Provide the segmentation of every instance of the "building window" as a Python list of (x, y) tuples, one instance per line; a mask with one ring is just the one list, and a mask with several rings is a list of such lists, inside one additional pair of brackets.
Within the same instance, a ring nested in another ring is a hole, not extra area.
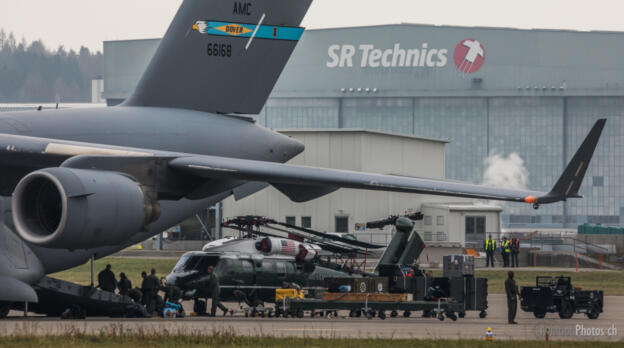
[(466, 225), (465, 230), (466, 234), (485, 234), (486, 219), (485, 216), (467, 216), (465, 222), (466, 220)]
[(432, 225), (432, 216), (424, 216), (424, 225), (428, 226)]
[(301, 218), (301, 227), (306, 228), (311, 228), (311, 217), (309, 216), (304, 216), (302, 217)]
[(442, 216), (437, 216), (437, 225), (439, 226), (443, 226), (444, 224), (444, 218), (446, 217)]
[(432, 232), (426, 232), (425, 231), (424, 236), (425, 241), (432, 241)]
[(347, 216), (336, 216), (335, 219), (335, 232), (342, 233), (348, 233), (349, 231), (349, 217)]
[(296, 217), (294, 216), (286, 216), (286, 224), (293, 225), (293, 226), (296, 225)]
[(593, 186), (596, 187), (603, 187), (604, 185), (604, 177), (602, 176), (594, 176), (593, 179)]
[(444, 232), (438, 231), (440, 232), (437, 232), (436, 236), (436, 240), (439, 241), (446, 241), (446, 233)]

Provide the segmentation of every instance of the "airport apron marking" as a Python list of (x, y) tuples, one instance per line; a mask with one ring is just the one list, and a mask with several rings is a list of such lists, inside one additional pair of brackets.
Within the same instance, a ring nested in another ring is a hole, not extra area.
[(236, 23), (213, 21), (196, 21), (192, 27), (193, 30), (205, 35), (224, 36), (248, 38), (252, 37), (254, 31), (258, 28), (255, 38), (260, 39), (282, 40), (291, 41), (298, 41), (304, 32), (304, 28), (263, 25), (258, 26), (253, 24)]

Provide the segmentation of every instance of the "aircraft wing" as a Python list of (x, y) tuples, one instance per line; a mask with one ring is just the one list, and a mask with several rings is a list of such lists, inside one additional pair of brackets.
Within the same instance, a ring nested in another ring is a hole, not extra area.
[(527, 197), (532, 196), (540, 197), (548, 194), (543, 192), (502, 189), (470, 184), (438, 180), (415, 178), (332, 169), (265, 162), (218, 157), (203, 156), (199, 157), (184, 157), (175, 159), (170, 162), (170, 166), (206, 178), (234, 178), (242, 180), (264, 181), (280, 187), (285, 185), (291, 188), (293, 200), (298, 201), (295, 188), (300, 187), (308, 190), (312, 187), (327, 188), (344, 188), (440, 195), (524, 202)]
[(247, 184), (257, 186), (268, 182), (295, 202), (306, 202), (342, 188), (388, 191), (531, 203), (535, 205), (562, 201), (568, 198), (580, 198), (578, 191), (605, 124), (606, 120), (602, 119), (597, 122), (551, 191), (545, 192), (499, 188), (449, 181), (396, 176), (241, 159), (178, 153), (31, 137), (0, 134), (0, 166), (5, 171), (0, 183), (1, 194), (11, 194), (13, 189), (22, 176), (37, 169), (51, 167), (60, 167), (122, 172), (131, 175), (140, 183), (151, 187), (164, 199), (174, 199), (183, 198), (198, 199), (223, 192), (213, 192), (214, 186), (230, 188), (235, 191)]
[(535, 205), (562, 201), (568, 198), (579, 198), (578, 191), (605, 124), (606, 120), (601, 118), (595, 125), (553, 188), (550, 192), (542, 192), (489, 187), (465, 183), (377, 174), (313, 167), (209, 156), (198, 156), (175, 158), (168, 164), (172, 167), (205, 178), (224, 178), (268, 182), (297, 202), (302, 202), (315, 198), (314, 188), (318, 189), (318, 197), (339, 188), (346, 188), (463, 197), (481, 199), (531, 203)]

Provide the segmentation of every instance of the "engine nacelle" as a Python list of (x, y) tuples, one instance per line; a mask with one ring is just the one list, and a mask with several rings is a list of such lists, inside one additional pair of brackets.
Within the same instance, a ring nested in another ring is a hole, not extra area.
[(271, 255), (276, 255), (295, 256), (296, 259), (300, 261), (310, 261), (315, 258), (318, 254), (320, 247), (311, 244), (298, 242), (293, 240), (271, 237), (265, 237), (256, 243), (256, 249), (261, 252)]
[(78, 249), (117, 245), (129, 239), (159, 217), (159, 207), (157, 203), (147, 199), (139, 184), (130, 177), (122, 173), (68, 168), (49, 168), (29, 173), (19, 182), (14, 191), (12, 202), (12, 216), (17, 233), (26, 241), (36, 245), (53, 248)]

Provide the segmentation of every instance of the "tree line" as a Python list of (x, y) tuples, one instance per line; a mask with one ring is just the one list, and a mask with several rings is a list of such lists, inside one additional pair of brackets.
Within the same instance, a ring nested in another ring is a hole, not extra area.
[(52, 103), (58, 100), (66, 103), (91, 101), (91, 79), (102, 79), (103, 69), (103, 57), (100, 51), (92, 53), (87, 47), (81, 47), (78, 53), (71, 49), (67, 51), (62, 45), (55, 50), (47, 49), (43, 42), (39, 40), (28, 43), (24, 38), (18, 43), (13, 33), (8, 34), (0, 28), (0, 103)]

